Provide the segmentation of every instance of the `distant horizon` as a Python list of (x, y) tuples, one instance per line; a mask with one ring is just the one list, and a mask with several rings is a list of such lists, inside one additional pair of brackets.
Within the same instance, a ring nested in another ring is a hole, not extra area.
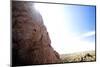
[(59, 55), (65, 55), (63, 54), (67, 55), (66, 54), (68, 55), (71, 54), (69, 55), (74, 54), (84, 53), (88, 54), (87, 53), (91, 52), (95, 52), (96, 54), (96, 51), (94, 50), (85, 50), (87, 51), (82, 51), (69, 53), (63, 53)]
[(51, 40), (51, 44), (54, 49), (55, 50), (59, 53), (61, 54), (65, 54), (70, 53), (84, 51), (95, 50), (95, 33), (96, 35), (95, 31), (96, 17), (95, 15), (96, 11), (96, 7), (94, 6), (88, 6), (84, 5), (86, 6), (81, 5), (83, 6), (77, 5), (64, 5), (54, 4), (38, 3), (34, 3), (34, 5), (37, 11), (42, 15), (44, 23), (45, 24)]

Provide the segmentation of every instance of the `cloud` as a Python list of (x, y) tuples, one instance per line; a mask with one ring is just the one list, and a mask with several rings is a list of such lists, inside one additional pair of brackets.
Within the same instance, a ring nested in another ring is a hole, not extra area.
[(88, 32), (83, 34), (82, 37), (86, 37), (93, 36), (95, 35), (95, 31), (90, 31)]

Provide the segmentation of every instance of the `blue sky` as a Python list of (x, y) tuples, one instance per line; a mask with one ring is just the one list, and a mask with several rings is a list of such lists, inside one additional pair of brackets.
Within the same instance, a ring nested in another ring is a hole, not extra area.
[[(69, 21), (70, 25), (70, 29), (74, 34), (79, 35), (83, 33), (90, 32), (90, 31), (94, 31), (95, 33), (95, 25), (96, 21), (95, 14), (96, 13), (95, 8), (96, 10), (95, 6), (84, 6), (80, 5), (82, 6), (78, 5), (66, 5), (68, 6), (64, 6), (64, 7), (65, 16), (67, 16), (71, 18), (72, 19), (67, 19), (66, 17), (66, 21), (70, 20)], [(92, 34), (91, 38), (89, 35), (88, 39), (86, 36), (87, 40), (91, 41), (90, 40), (92, 41), (95, 40), (95, 35), (93, 36)], [(67, 13), (68, 11), (71, 16), (67, 15)], [(67, 26), (67, 23), (66, 24)]]
[[(95, 30), (95, 7), (93, 6), (83, 6), (75, 5), (77, 6), (73, 5), (68, 5), (64, 7), (65, 9), (65, 15), (67, 16), (66, 12), (69, 11), (69, 12), (71, 16), (69, 17), (73, 19), (69, 21), (72, 23), (72, 30), (75, 29), (74, 33), (75, 32), (77, 31), (78, 32), (83, 32), (83, 33), (88, 31)], [(68, 20), (67, 18), (66, 20)]]
[(44, 23), (47, 28), (47, 30), (49, 33), (50, 38), (51, 40), (51, 44), (54, 49), (61, 54), (68, 53), (79, 52), (84, 51), (95, 50), (95, 22), (96, 24), (95, 19), (95, 6), (88, 6), (72, 5), (65, 5), (53, 4), (39, 3), (35, 3), (34, 6), (38, 12), (42, 15)]

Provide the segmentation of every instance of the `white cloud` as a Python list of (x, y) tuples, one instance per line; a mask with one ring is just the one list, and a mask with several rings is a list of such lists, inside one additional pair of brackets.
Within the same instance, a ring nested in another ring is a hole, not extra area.
[(82, 37), (87, 37), (95, 35), (95, 31), (90, 31), (82, 35)]

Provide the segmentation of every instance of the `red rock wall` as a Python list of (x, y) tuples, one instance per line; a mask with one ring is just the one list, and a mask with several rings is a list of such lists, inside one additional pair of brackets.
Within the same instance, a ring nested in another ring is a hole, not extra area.
[(60, 59), (59, 56), (59, 55), (51, 46), (51, 41), (49, 37), (49, 33), (48, 33), (46, 28), (44, 24), (43, 23), (42, 16), (37, 12), (36, 11), (32, 2), (28, 2), (14, 1), (12, 3), (12, 65), (25, 65), (40, 64), (58, 63)]

